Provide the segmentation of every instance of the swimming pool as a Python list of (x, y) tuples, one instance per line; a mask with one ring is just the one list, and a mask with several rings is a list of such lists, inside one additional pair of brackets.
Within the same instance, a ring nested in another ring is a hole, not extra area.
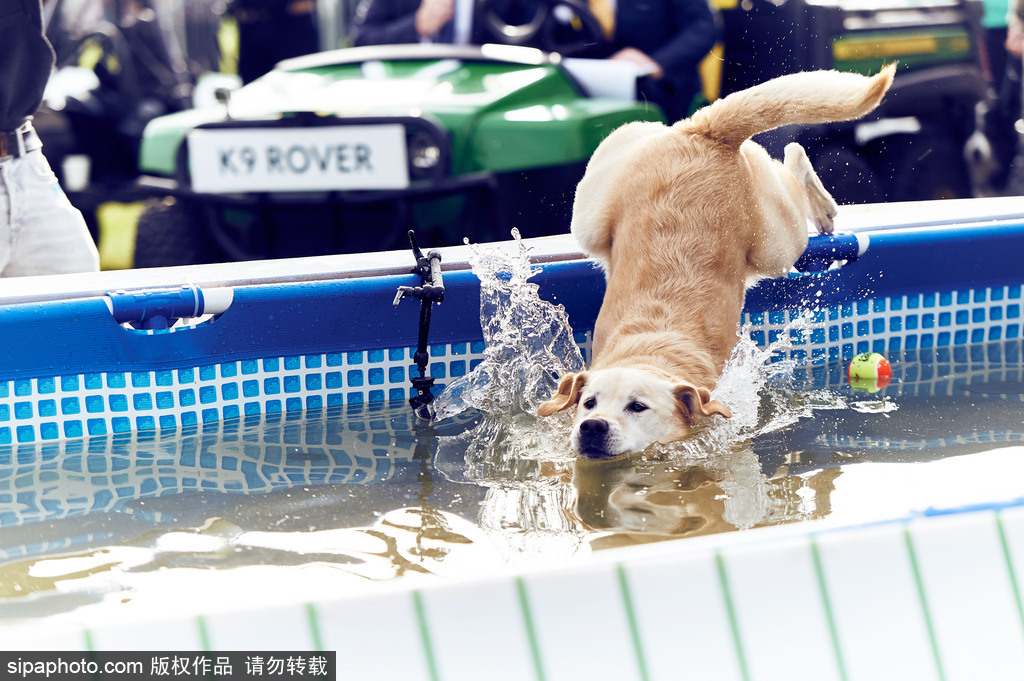
[[(1024, 659), (1018, 576), (1024, 537), (1015, 472), (1024, 434), (1021, 345), (1024, 213), (1015, 201), (969, 201), (849, 210), (840, 226), (855, 235), (843, 266), (761, 283), (747, 298), (744, 348), (724, 388), (746, 396), (744, 425), (722, 443), (709, 431), (703, 451), (672, 450), (605, 465), (568, 459), (559, 429), (509, 431), (473, 408), (425, 430), (406, 406), (420, 311), (413, 301), (393, 306), (397, 287), (418, 285), (407, 253), (62, 278), (12, 284), (0, 316), (7, 367), (0, 378), (0, 577), (10, 648), (338, 650), (340, 678), (459, 678), (480, 673), (507, 678), (668, 677), (685, 640), (688, 669), (718, 678), (884, 678), (903, 668), (905, 678), (952, 678)], [(480, 282), (465, 248), (443, 253), (445, 298), (431, 318), (429, 371), (441, 385), (456, 382), (488, 359), (480, 310)], [(530, 241), (539, 297), (562, 305), (583, 354), (600, 299), (601, 274), (563, 238)], [(169, 286), (143, 303), (150, 319), (184, 286), (198, 288), (220, 313), (173, 331), (128, 329), (111, 314), (116, 291)], [(869, 350), (893, 361), (894, 382), (877, 393), (853, 393), (843, 375), (850, 355)], [(801, 632), (800, 656), (785, 656), (775, 631)], [(496, 655), (508, 662), (502, 670), (480, 666)]]

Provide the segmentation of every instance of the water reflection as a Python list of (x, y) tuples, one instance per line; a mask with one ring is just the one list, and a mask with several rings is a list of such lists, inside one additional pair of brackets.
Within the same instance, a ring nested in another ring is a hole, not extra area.
[[(44, 616), (100, 606), (115, 608), (163, 593), (201, 593), (197, 584), (220, 585), (256, 569), (284, 574), (269, 583), (337, 589), (401, 579), (478, 576), (528, 564), (563, 562), (600, 549), (840, 515), (863, 518), (866, 508), (922, 510), (935, 503), (936, 490), (963, 489), (969, 479), (980, 494), (1003, 494), (1005, 460), (972, 469), (971, 458), (996, 447), (1024, 443), (1024, 407), (1019, 395), (1005, 392), (1007, 377), (999, 377), (999, 395), (962, 390), (951, 396), (861, 396), (833, 390), (831, 400), (817, 391), (771, 384), (758, 404), (755, 432), (713, 452), (663, 448), (615, 461), (575, 460), (568, 455), (569, 421), (536, 420), (532, 433), (526, 416), (504, 421), (476, 411), (435, 429), (417, 429), (406, 405), (307, 414), (301, 417), (221, 424), (214, 429), (124, 440), (103, 439), (0, 451), (0, 479), (6, 487), (0, 515), (0, 613), (5, 617)], [(870, 399), (888, 401), (893, 409), (854, 409)], [(959, 467), (939, 467), (961, 454)], [(917, 461), (909, 471), (892, 461)], [(528, 434), (515, 439), (510, 422)]]
[(639, 461), (628, 459), (603, 465), (585, 460), (578, 461), (574, 468), (573, 485), (577, 492), (576, 510), (581, 521), (591, 530), (612, 532), (630, 537), (645, 535), (656, 537), (688, 536), (750, 527), (764, 519), (768, 513), (767, 484), (756, 458), (747, 450), (725, 460), (703, 461)]
[(397, 408), (371, 407), (262, 417), (208, 425), (198, 429), (0, 449), (0, 613), (7, 616), (46, 615), (105, 600), (134, 598), (139, 575), (186, 570), (226, 570), (249, 566), (289, 566), (328, 565), (361, 580), (385, 580), (411, 573), (443, 573), (482, 535), (472, 522), (479, 500), (472, 491), (443, 480), (433, 483), (428, 440), (411, 430), (407, 406)]

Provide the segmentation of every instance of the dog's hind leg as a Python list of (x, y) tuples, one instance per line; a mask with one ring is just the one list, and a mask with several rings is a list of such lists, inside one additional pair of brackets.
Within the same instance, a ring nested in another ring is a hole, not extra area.
[(790, 143), (785, 147), (784, 164), (804, 189), (809, 216), (820, 234), (831, 234), (834, 226), (834, 219), (838, 211), (838, 206), (817, 175), (803, 147), (797, 143)]

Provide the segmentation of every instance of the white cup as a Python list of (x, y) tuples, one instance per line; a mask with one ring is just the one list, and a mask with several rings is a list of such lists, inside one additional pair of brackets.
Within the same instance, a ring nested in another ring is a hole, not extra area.
[(91, 160), (89, 156), (81, 154), (74, 154), (66, 156), (63, 160), (62, 165), (64, 190), (75, 192), (84, 190), (89, 184)]

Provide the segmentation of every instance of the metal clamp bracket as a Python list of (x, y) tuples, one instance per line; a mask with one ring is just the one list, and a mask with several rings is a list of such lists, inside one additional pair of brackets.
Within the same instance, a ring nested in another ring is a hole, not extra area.
[(418, 287), (403, 286), (399, 287), (392, 305), (396, 308), (404, 297), (420, 298), (420, 313), (417, 350), (413, 356), (420, 376), (411, 376), (410, 381), (417, 394), (410, 398), (410, 404), (418, 416), (425, 420), (433, 420), (433, 411), (430, 405), (434, 399), (431, 390), (435, 379), (427, 374), (427, 365), (429, 361), (428, 340), (432, 306), (443, 301), (445, 292), (440, 266), (441, 258), (439, 251), (431, 249), (425, 257), (419, 246), (413, 230), (408, 233), (416, 264), (411, 273), (419, 275), (423, 283)]

